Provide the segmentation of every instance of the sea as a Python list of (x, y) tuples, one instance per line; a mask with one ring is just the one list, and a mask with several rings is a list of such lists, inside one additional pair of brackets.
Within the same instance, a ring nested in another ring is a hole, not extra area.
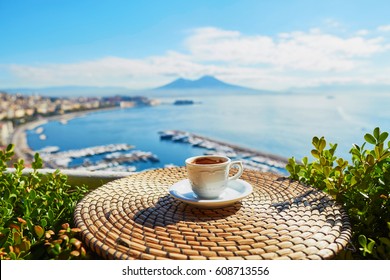
[[(229, 93), (174, 91), (176, 92), (145, 92), (144, 96), (161, 100), (161, 105), (150, 107), (125, 108), (91, 113), (72, 119), (66, 124), (56, 121), (51, 121), (41, 126), (47, 138), (42, 141), (34, 130), (27, 131), (28, 144), (34, 151), (49, 146), (58, 146), (63, 151), (116, 143), (126, 143), (135, 146), (135, 149), (152, 152), (159, 158), (160, 162), (139, 162), (132, 164), (139, 170), (163, 167), (170, 164), (180, 166), (184, 165), (184, 161), (187, 157), (204, 154), (205, 149), (186, 144), (160, 140), (159, 132), (166, 130), (180, 130), (198, 134), (219, 140), (277, 155), (287, 158), (294, 157), (299, 160), (305, 156), (310, 156), (312, 138), (324, 136), (329, 143), (338, 143), (337, 155), (345, 158), (350, 159), (349, 151), (354, 143), (359, 145), (363, 143), (365, 133), (371, 132), (376, 127), (380, 127), (382, 131), (390, 131), (390, 93), (338, 93), (326, 94), (306, 93), (302, 94), (282, 93), (261, 94), (251, 92)], [(175, 100), (194, 100), (194, 105), (174, 105)], [(83, 159), (75, 159), (69, 166), (79, 165)], [(101, 160), (102, 155), (91, 158), (95, 161)]]

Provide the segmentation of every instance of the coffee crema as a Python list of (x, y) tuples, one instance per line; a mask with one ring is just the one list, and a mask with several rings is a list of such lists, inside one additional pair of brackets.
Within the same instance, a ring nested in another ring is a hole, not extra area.
[(213, 158), (206, 157), (202, 158), (198, 158), (191, 162), (191, 163), (196, 164), (206, 165), (211, 164), (218, 164), (226, 162), (227, 160), (223, 158)]

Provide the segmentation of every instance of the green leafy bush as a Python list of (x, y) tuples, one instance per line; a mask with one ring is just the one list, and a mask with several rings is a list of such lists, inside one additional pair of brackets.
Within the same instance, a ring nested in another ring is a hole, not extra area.
[[(381, 132), (379, 128), (375, 128), (372, 134), (364, 135), (365, 142), (360, 146), (355, 144), (350, 151), (352, 158), (350, 162), (334, 155), (338, 144), (329, 144), (329, 149), (326, 149), (326, 139), (314, 137), (312, 142), (314, 149), (310, 152), (314, 158), (314, 162), (309, 162), (308, 158), (304, 157), (299, 165), (294, 158), (290, 159), (286, 167), (292, 179), (298, 180), (303, 183), (315, 187), (328, 193), (336, 199), (346, 209), (351, 220), (353, 233), (352, 240), (353, 247), (359, 249), (354, 252), (346, 251), (342, 253), (340, 257), (349, 258), (382, 259), (390, 259), (390, 141), (386, 143), (388, 132)], [(372, 149), (366, 149), (367, 145), (371, 145)]]
[(28, 176), (22, 174), (24, 163), (22, 159), (14, 164), (15, 172), (11, 173), (6, 172), (7, 164), (13, 156), (13, 145), (9, 145), (5, 151), (0, 151), (0, 259), (69, 259), (86, 257), (86, 251), (78, 239), (79, 229), (70, 227), (67, 222), (72, 220), (74, 209), (78, 200), (84, 196), (87, 191), (87, 187), (73, 187), (67, 184), (67, 177), (58, 171), (51, 174), (45, 175), (38, 173), (37, 169), (42, 168), (42, 161), (37, 153), (32, 164), (33, 170)]

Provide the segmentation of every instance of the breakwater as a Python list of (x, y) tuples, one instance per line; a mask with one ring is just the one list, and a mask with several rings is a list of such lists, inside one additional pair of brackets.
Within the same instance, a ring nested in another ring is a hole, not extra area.
[(288, 161), (286, 158), (280, 156), (259, 151), (254, 149), (243, 147), (239, 145), (219, 140), (214, 139), (201, 135), (179, 130), (167, 130), (159, 132), (161, 141), (171, 141), (177, 143), (182, 143), (191, 145), (195, 147), (200, 147), (205, 149), (204, 154), (214, 154), (223, 155), (235, 159), (240, 159), (243, 163), (245, 168), (259, 170), (264, 172), (285, 173), (285, 167)]

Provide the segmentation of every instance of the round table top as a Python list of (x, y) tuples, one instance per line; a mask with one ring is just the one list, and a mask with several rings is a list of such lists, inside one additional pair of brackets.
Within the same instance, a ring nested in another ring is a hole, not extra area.
[(108, 183), (86, 195), (78, 204), (74, 213), (76, 226), (81, 229), (84, 242), (96, 253), (106, 259), (240, 259), (326, 259), (334, 257), (339, 251), (344, 249), (350, 239), (351, 227), (345, 211), (327, 194), (284, 177), (272, 174), (249, 170), (245, 170), (241, 178), (253, 186), (253, 193), (242, 200), (224, 208), (212, 209), (198, 208), (177, 200), (169, 195), (168, 190), (171, 185), (188, 177), (185, 168), (165, 168), (140, 173)]

